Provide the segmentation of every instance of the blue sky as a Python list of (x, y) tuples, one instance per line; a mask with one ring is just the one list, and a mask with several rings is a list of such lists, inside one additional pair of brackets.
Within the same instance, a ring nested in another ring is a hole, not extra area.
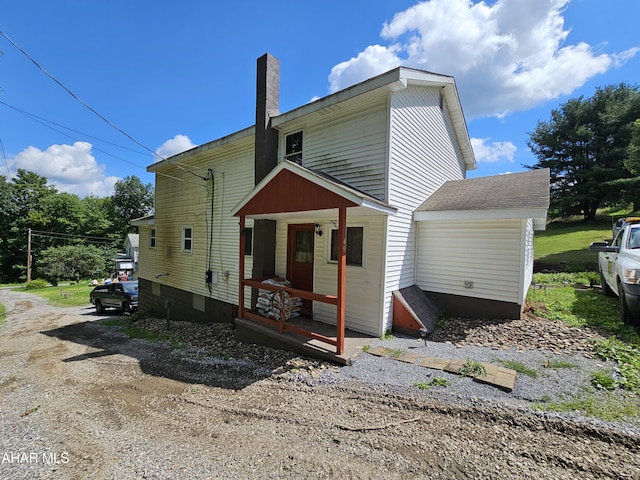
[(388, 1), (360, 0), (214, 2), (206, 0), (158, 1), (46, 1), (0, 0), (0, 30), (84, 102), (145, 147), (138, 145), (94, 114), (41, 71), (4, 37), (0, 35), (0, 141), (0, 175), (15, 176), (18, 167), (42, 174), (61, 191), (102, 196), (112, 195), (114, 181), (134, 174), (147, 184), (155, 179), (145, 169), (155, 161), (154, 150), (164, 157), (237, 131), (255, 123), (255, 60), (267, 51), (280, 59), (280, 111), (284, 112), (402, 64), (455, 77), (479, 167), (469, 177), (521, 171), (536, 161), (525, 143), (539, 120), (548, 121), (551, 110), (572, 97), (593, 95), (596, 87), (623, 82), (636, 85), (640, 74), (640, 37), (636, 32), (640, 9), (639, 0), (506, 0), (475, 2), (470, 0)]

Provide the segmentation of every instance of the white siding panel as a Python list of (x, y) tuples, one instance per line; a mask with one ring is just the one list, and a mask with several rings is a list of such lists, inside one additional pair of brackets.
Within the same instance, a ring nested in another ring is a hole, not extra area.
[(309, 121), (304, 127), (304, 137), (303, 144), (304, 158), (303, 163), (306, 167), (320, 170), (339, 179), (360, 190), (383, 201), (386, 199), (387, 118), (387, 105), (386, 101), (367, 105), (347, 116), (343, 114), (326, 115), (316, 120)]
[(523, 263), (522, 269), (524, 273), (523, 278), (523, 282), (520, 293), (521, 299), (521, 305), (524, 305), (527, 293), (532, 281), (533, 277), (534, 251), (534, 230), (533, 219), (528, 219), (523, 222), (524, 234)]
[[(521, 267), (523, 232), (523, 221), (519, 219), (513, 220), (457, 221), (446, 222), (434, 221), (418, 222), (418, 235), (417, 284), (421, 289), (435, 292), (517, 303), (521, 303)], [(473, 281), (473, 288), (465, 288), (465, 281)]]
[[(197, 156), (184, 158), (179, 166), (168, 165), (156, 175), (156, 198), (155, 221), (157, 245), (155, 250), (148, 248), (148, 238), (141, 244), (140, 277), (226, 302), (237, 304), (239, 283), (239, 218), (231, 216), (230, 211), (254, 186), (253, 145), (250, 140), (221, 148), (203, 152)], [(193, 253), (181, 253), (182, 225), (193, 226)], [(209, 286), (205, 283), (205, 271), (210, 268), (217, 274), (217, 281)], [(198, 177), (206, 177), (210, 168), (214, 173), (214, 184)], [(250, 275), (252, 264), (252, 256), (246, 258), (246, 271)], [(157, 280), (155, 275), (166, 272), (170, 274)], [(246, 226), (251, 227), (252, 223), (248, 221)]]
[[(345, 325), (348, 329), (372, 335), (379, 335), (378, 331), (381, 300), (383, 261), (383, 232), (386, 217), (348, 217), (347, 226), (365, 226), (365, 268), (346, 266), (346, 300)], [(284, 278), (286, 274), (286, 248), (288, 223), (319, 223), (324, 234), (320, 237), (315, 236), (314, 261), (314, 292), (322, 294), (337, 295), (337, 264), (329, 262), (328, 253), (330, 246), (330, 231), (333, 227), (330, 220), (337, 221), (337, 217), (329, 219), (312, 218), (306, 217), (288, 221), (277, 222), (276, 259), (276, 273)], [(336, 315), (336, 307), (318, 302), (314, 302), (313, 307), (314, 319), (330, 324), (335, 325)]]
[(386, 247), (387, 262), (385, 276), (384, 302), (380, 329), (380, 333), (391, 327), (391, 293), (395, 290), (416, 284), (416, 242), (416, 227), (412, 220), (413, 211), (446, 181), (464, 179), (466, 171), (451, 121), (446, 110), (446, 105), (440, 109), (440, 89), (411, 87), (394, 93), (391, 98), (390, 121), (390, 162), (388, 187), (389, 191), (388, 202), (398, 208), (398, 216), (388, 217), (388, 241)]

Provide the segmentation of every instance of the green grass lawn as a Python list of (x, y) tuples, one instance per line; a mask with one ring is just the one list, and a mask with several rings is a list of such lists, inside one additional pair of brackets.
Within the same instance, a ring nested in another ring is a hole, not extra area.
[(57, 306), (75, 306), (90, 305), (89, 298), (89, 294), (93, 287), (89, 285), (88, 280), (74, 285), (68, 285), (48, 286), (43, 288), (26, 290), (24, 287), (16, 287), (15, 290), (19, 291), (23, 291), (37, 295), (47, 299), (53, 304)]
[(589, 244), (594, 241), (612, 240), (612, 224), (610, 219), (606, 217), (594, 222), (575, 221), (571, 222), (555, 222), (548, 224), (546, 230), (536, 232), (534, 239), (534, 260), (541, 266), (547, 269), (554, 269), (572, 272), (597, 269), (597, 252), (589, 252)]

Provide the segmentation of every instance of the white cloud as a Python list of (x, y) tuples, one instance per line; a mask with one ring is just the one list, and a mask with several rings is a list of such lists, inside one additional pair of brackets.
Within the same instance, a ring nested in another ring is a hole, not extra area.
[(510, 112), (526, 109), (564, 94), (569, 94), (594, 76), (624, 63), (639, 51), (636, 47), (620, 53), (596, 55), (587, 43), (564, 45), (569, 32), (564, 27), (563, 12), (570, 0), (498, 0), (490, 5), (483, 1), (475, 3), (470, 0), (429, 0), (415, 5), (395, 15), (392, 20), (383, 26), (381, 37), (389, 42), (388, 46), (370, 45), (354, 58), (334, 66), (329, 77), (330, 89), (333, 92), (400, 65), (413, 67), (454, 76), (458, 85), (465, 111), (469, 117), (492, 115), (500, 116)]
[(179, 134), (174, 137), (164, 142), (161, 146), (157, 148), (155, 152), (161, 159), (165, 159), (177, 154), (183, 152), (192, 148), (197, 147), (191, 141), (188, 136)]
[(395, 53), (396, 47), (385, 47), (378, 45), (368, 46), (368, 47), (356, 57), (341, 63), (333, 67), (329, 76), (330, 89), (331, 93), (397, 67), (400, 63), (400, 59)]
[(471, 144), (477, 161), (491, 163), (505, 160), (511, 162), (513, 162), (515, 152), (517, 151), (517, 146), (510, 142), (489, 142), (491, 138), (471, 138)]
[(22, 169), (34, 172), (47, 178), (49, 184), (53, 184), (58, 191), (76, 194), (82, 197), (90, 194), (101, 197), (112, 195), (115, 182), (121, 179), (111, 176), (105, 178), (105, 166), (97, 163), (91, 152), (92, 147), (90, 143), (78, 141), (71, 145), (52, 145), (43, 151), (33, 146), (28, 147), (13, 158), (10, 163), (12, 170)]

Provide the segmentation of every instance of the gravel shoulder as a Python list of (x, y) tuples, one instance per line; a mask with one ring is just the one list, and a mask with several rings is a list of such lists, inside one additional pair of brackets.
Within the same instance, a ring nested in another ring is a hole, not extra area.
[[(590, 356), (589, 350), (575, 347), (584, 341), (559, 342), (563, 334), (528, 318), (534, 341), (507, 333), (510, 328), (524, 329), (524, 324), (451, 325), (445, 338), (432, 338), (428, 342), (402, 337), (371, 343), (441, 358), (460, 358), (491, 362), (516, 359), (540, 372), (536, 378), (519, 375), (512, 394), (465, 378), (361, 352), (349, 367), (339, 367), (276, 350), (234, 342), (229, 325), (198, 325), (172, 321), (172, 334), (181, 343), (179, 348), (130, 339), (116, 328), (101, 325), (91, 308), (54, 308), (31, 294), (0, 290), (0, 300), (7, 308), (7, 320), (0, 330), (0, 479), (41, 478), (337, 478), (640, 478), (640, 430), (634, 422), (602, 422), (574, 415), (533, 412), (531, 405), (546, 396), (555, 399), (583, 393), (592, 370), (614, 368)], [(451, 386), (418, 390), (413, 383), (447, 375)], [(551, 369), (543, 367), (548, 358), (572, 361), (576, 368)], [(149, 319), (146, 328), (166, 331), (164, 321)], [(502, 336), (524, 342), (506, 344)], [(544, 344), (543, 330), (553, 337)]]

